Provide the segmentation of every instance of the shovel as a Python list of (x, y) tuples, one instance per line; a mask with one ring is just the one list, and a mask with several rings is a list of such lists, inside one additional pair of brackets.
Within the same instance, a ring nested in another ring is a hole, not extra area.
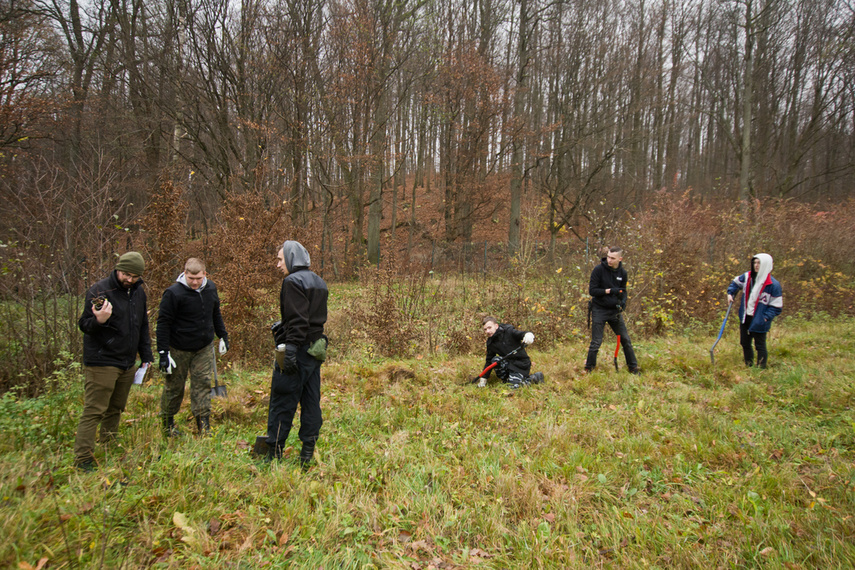
[(720, 339), (722, 338), (725, 328), (733, 303), (732, 300), (728, 306), (725, 316), (716, 340), (712, 346), (710, 352), (711, 364), (714, 365), (715, 364), (714, 357), (714, 350)]
[(227, 389), (225, 385), (219, 385), (217, 376), (216, 353), (216, 347), (211, 347), (214, 352), (213, 367), (213, 371), (214, 385), (211, 389), (211, 398), (222, 397), (227, 397)]
[(618, 360), (618, 356), (620, 348), (620, 335), (617, 335), (617, 343), (614, 355), (614, 366), (616, 371), (619, 371)]

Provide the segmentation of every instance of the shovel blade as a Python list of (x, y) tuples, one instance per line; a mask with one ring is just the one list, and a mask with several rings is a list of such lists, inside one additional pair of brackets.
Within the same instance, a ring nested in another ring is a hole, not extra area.
[(251, 450), (251, 455), (260, 456), (266, 456), (268, 449), (267, 436), (266, 434), (262, 436), (257, 436), (254, 444)]
[(220, 397), (225, 398), (227, 397), (227, 389), (225, 385), (219, 385), (211, 388), (211, 397), (214, 398)]

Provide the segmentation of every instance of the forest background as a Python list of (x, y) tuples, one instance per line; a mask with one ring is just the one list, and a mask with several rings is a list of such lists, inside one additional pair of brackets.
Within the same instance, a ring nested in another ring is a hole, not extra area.
[(358, 299), (332, 317), (329, 328), (339, 355), (465, 354), (477, 346), (478, 315), (486, 311), (536, 331), (544, 343), (583, 336), (587, 277), (602, 245), (624, 245), (633, 282), (629, 313), (638, 334), (663, 334), (720, 320), (725, 285), (760, 250), (773, 254), (791, 314), (851, 313), (855, 162), (855, 11), (849, 1), (672, 1), (412, 0), (151, 1), (1, 0), (0, 7), (0, 182), (4, 211), (0, 225), (0, 390), (16, 386), (37, 395), (62, 354), (79, 355), (80, 337), (75, 327), (84, 288), (110, 271), (118, 254), (133, 248), (144, 253), (152, 320), (161, 291), (174, 279), (187, 255), (202, 256), (220, 288), (234, 345), (228, 358), (251, 362), (268, 354), (267, 324), (275, 318), (275, 245), (289, 237), (309, 246), (314, 268), (332, 283), (359, 283)]

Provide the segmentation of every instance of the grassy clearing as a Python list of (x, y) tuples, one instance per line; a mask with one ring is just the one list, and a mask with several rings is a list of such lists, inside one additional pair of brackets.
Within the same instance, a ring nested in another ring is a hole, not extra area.
[[(772, 328), (769, 371), (744, 369), (734, 327), (719, 345), (713, 370), (708, 357), (713, 333), (635, 340), (644, 376), (614, 371), (607, 349), (595, 374), (580, 376), (585, 340), (531, 350), (536, 369), (546, 372), (546, 384), (513, 393), (495, 384), (484, 390), (458, 385), (481, 369), (481, 356), (332, 362), (324, 368), (324, 421), (316, 465), (305, 475), (289, 460), (269, 467), (251, 461), (246, 447), (264, 430), (269, 371), (228, 369), (229, 399), (215, 401), (214, 436), (163, 442), (158, 429), (159, 386), (133, 388), (119, 446), (99, 451), (100, 470), (84, 475), (71, 469), (72, 445), (81, 399), (79, 370), (70, 365), (54, 379), (55, 393), (36, 400), (0, 399), (0, 495), (4, 515), (0, 532), (0, 566), (24, 568), (46, 558), (50, 568), (127, 567), (183, 568), (334, 567), (339, 568), (702, 567), (843, 568), (855, 561), (855, 385), (855, 319), (782, 320)], [(189, 414), (181, 418), (190, 432)]]

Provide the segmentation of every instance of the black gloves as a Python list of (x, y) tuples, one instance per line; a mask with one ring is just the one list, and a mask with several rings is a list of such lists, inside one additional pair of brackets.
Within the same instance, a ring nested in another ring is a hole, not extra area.
[(292, 375), (297, 374), (298, 370), (296, 357), (297, 351), (296, 345), (288, 344), (286, 346), (284, 360), (284, 366), (281, 371), (287, 375)]
[(172, 370), (176, 365), (174, 360), (169, 356), (169, 351), (165, 350), (161, 350), (158, 354), (159, 354), (159, 370), (165, 374), (171, 374)]

